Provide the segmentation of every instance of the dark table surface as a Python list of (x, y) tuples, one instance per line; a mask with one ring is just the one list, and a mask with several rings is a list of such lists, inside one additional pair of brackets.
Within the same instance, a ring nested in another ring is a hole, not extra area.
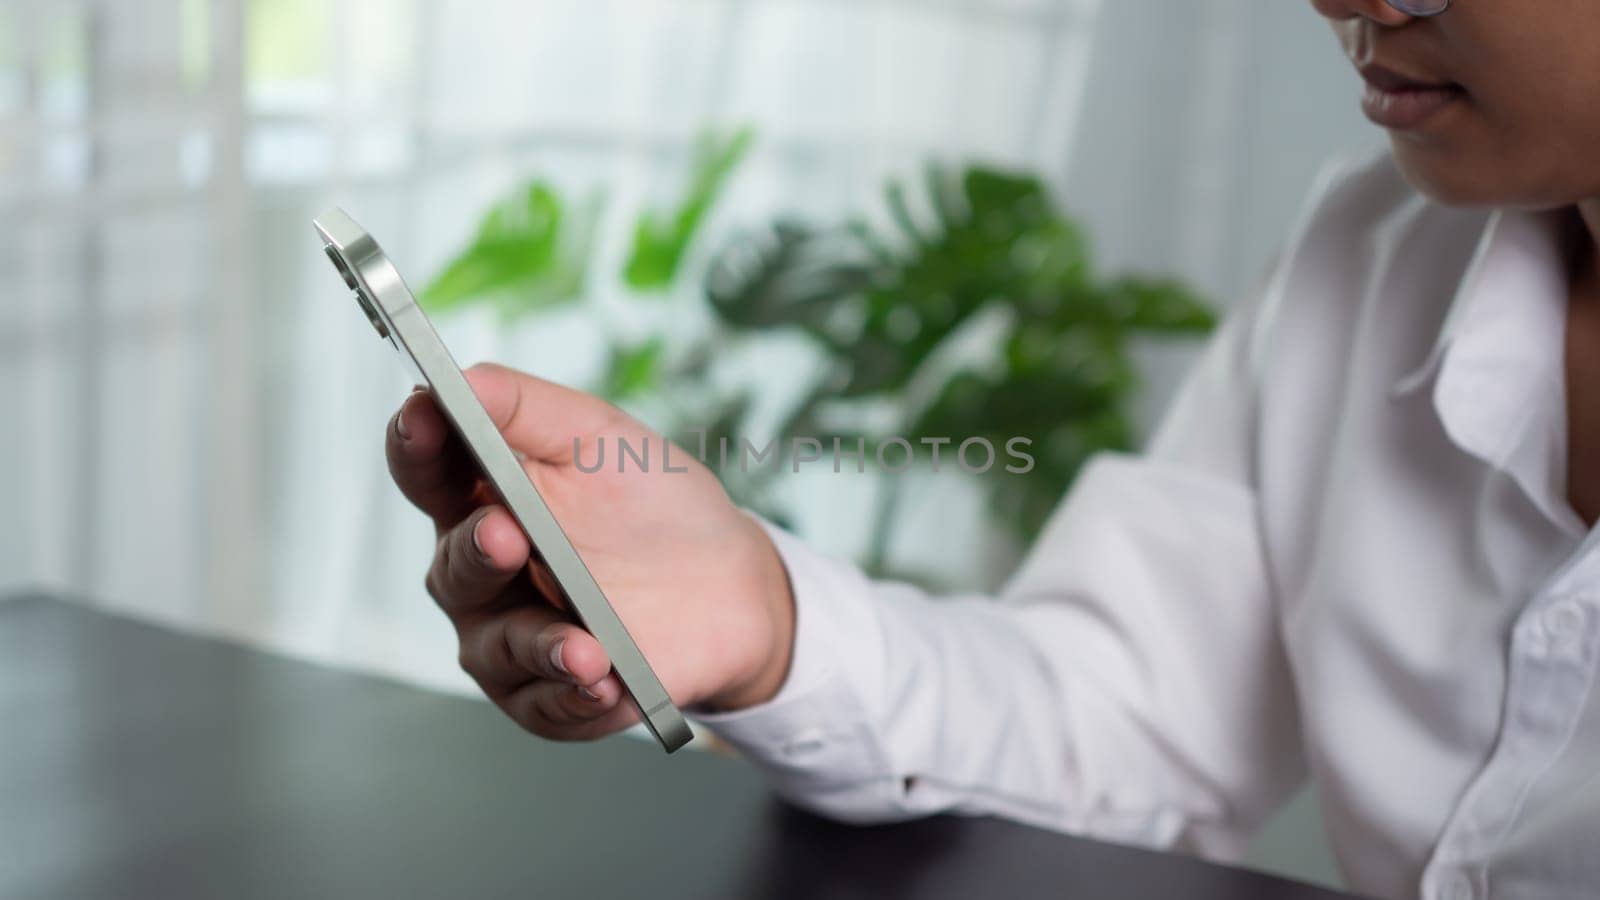
[(547, 744), (520, 732), (488, 705), (151, 627), (48, 598), (0, 599), (0, 898), (193, 897), (407, 897), (974, 898), (1047, 895), (1091, 900), (1110, 898), (1313, 900), (1335, 893), (1181, 857), (1102, 844), (986, 819), (945, 817), (889, 827), (859, 828), (826, 823), (774, 802), (752, 768), (736, 760), (686, 750), (669, 758), (653, 745), (621, 737), (584, 746)]

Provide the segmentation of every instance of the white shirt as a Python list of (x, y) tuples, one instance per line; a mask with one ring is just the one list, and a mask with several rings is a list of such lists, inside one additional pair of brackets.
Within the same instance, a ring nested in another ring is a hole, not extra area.
[(1255, 830), (1308, 775), (1318, 788), (1336, 855), (1351, 889), (1384, 897), (1592, 898), (1600, 895), (1600, 704), (1590, 695), (1600, 648), (1600, 552), (1565, 500), (1564, 317), (1567, 285), (1556, 220), (1547, 214), (1448, 210), (1417, 196), (1386, 157), (1326, 177), (1260, 296), (1230, 315), (1145, 456), (1104, 456), (1087, 467), (1000, 598), (931, 599), (910, 586), (876, 582), (774, 530), (796, 594), (798, 631), (791, 674), (777, 699), (759, 708), (703, 720), (770, 772), (779, 790), (801, 804), (849, 821), (892, 820), (943, 811), (994, 814), (1068, 831), (1233, 859)]

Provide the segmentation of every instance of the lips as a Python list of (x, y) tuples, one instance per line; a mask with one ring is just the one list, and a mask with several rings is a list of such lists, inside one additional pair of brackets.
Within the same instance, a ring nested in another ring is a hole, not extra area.
[(1359, 68), (1366, 85), (1362, 100), (1363, 111), (1370, 120), (1384, 128), (1401, 131), (1415, 130), (1424, 126), (1445, 110), (1464, 99), (1467, 93), (1460, 85), (1446, 81), (1417, 78), (1380, 65), (1367, 65)]

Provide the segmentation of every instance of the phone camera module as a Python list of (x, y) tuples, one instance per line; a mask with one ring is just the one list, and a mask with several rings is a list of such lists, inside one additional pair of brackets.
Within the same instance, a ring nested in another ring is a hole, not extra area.
[(325, 252), (352, 292), (372, 326), (381, 338), (390, 339), (390, 335), (387, 327), (363, 289), (338, 252), (330, 245), (325, 245)]
[(349, 269), (341, 256), (332, 245), (328, 244), (324, 246), (325, 253), (350, 289), (354, 291), (359, 291), (359, 285), (354, 275)]

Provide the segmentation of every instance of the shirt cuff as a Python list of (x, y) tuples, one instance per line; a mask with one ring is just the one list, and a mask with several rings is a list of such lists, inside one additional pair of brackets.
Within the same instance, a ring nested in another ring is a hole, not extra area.
[[(871, 583), (853, 566), (821, 555), (790, 534), (757, 517), (757, 521), (765, 528), (787, 570), (796, 611), (795, 641), (788, 674), (776, 697), (764, 704), (728, 713), (690, 713), (693, 717), (768, 773), (779, 792), (804, 805), (847, 817), (849, 812), (827, 798), (840, 792), (875, 793), (875, 782), (890, 791), (892, 774), (877, 740), (866, 698), (872, 695), (872, 680), (881, 664), (881, 628), (871, 595)], [(869, 799), (861, 795), (844, 806), (855, 806)]]

